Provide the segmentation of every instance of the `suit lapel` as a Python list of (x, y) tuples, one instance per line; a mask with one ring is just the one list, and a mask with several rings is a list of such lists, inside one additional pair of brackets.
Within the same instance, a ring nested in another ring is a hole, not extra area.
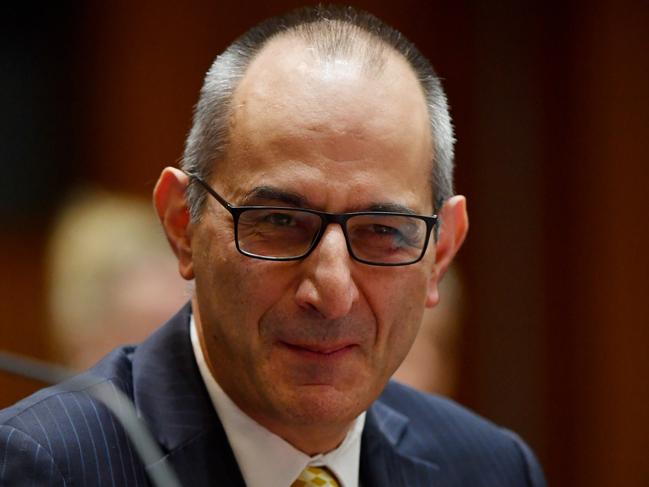
[(182, 485), (202, 486), (212, 485), (245, 486), (244, 482), (222, 426), (206, 390), (196, 364), (189, 335), (189, 320), (191, 309), (189, 303), (158, 331), (136, 349), (133, 362), (134, 403), (139, 414), (146, 420), (155, 438), (167, 454), (167, 458), (176, 472)]
[(362, 437), (360, 473), (363, 486), (384, 487), (423, 485), (430, 486), (439, 485), (439, 469), (438, 465), (398, 451), (403, 439), (407, 434), (409, 419), (405, 416), (377, 400), (368, 411), (365, 426)]
[(220, 486), (245, 487), (244, 480), (220, 422), (216, 427), (193, 438), (189, 442), (170, 452), (167, 457), (172, 467), (176, 472), (182, 485), (195, 487), (202, 486)]

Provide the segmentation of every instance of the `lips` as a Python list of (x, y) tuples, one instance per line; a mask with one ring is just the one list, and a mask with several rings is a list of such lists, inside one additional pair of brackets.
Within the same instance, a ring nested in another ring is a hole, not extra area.
[(293, 351), (308, 354), (313, 354), (317, 356), (327, 357), (341, 354), (352, 349), (356, 345), (352, 343), (322, 344), (305, 344), (297, 343), (281, 342), (283, 346)]

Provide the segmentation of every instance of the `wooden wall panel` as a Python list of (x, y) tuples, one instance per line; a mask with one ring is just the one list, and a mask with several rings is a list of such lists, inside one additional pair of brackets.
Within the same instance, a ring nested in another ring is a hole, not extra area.
[(649, 383), (649, 256), (649, 237), (647, 185), (649, 181), (649, 151), (647, 147), (649, 120), (649, 55), (649, 5), (622, 5), (606, 0), (585, 16), (579, 33), (578, 70), (576, 80), (582, 89), (577, 91), (575, 112), (579, 114), (579, 129), (575, 143), (581, 193), (574, 223), (578, 231), (580, 252), (574, 270), (579, 277), (575, 303), (578, 318), (576, 326), (580, 376), (575, 386), (579, 393), (575, 419), (579, 435), (575, 439), (574, 452), (578, 459), (577, 479), (583, 485), (647, 485), (649, 481)]

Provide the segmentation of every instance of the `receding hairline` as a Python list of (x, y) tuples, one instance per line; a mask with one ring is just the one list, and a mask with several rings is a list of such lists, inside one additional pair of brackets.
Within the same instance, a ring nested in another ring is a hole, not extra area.
[(297, 25), (276, 33), (259, 46), (257, 51), (247, 64), (244, 77), (255, 60), (281, 43), (296, 41), (292, 46), (311, 55), (311, 61), (325, 65), (330, 62), (347, 61), (357, 63), (363, 74), (373, 77), (379, 77), (385, 72), (386, 66), (389, 62), (396, 62), (406, 69), (416, 80), (425, 102), (425, 93), (414, 68), (407, 58), (393, 46), (376, 34), (362, 27), (340, 19), (333, 20), (319, 20)]
[(358, 62), (364, 73), (368, 75), (380, 75), (388, 58), (392, 55), (403, 58), (401, 54), (384, 40), (362, 27), (340, 19), (335, 20), (320, 20), (297, 25), (278, 33), (267, 41), (260, 51), (272, 42), (282, 40), (295, 40), (308, 46), (314, 60), (325, 63), (341, 59)]
[[(249, 61), (232, 94), (232, 102), (228, 108), (228, 116), (229, 120), (226, 146), (228, 146), (237, 118), (237, 109), (247, 101), (244, 94), (249, 94), (248, 88), (260, 82), (259, 74), (273, 78), (268, 72), (277, 69), (279, 64), (287, 60), (288, 69), (293, 69), (292, 64), (297, 70), (301, 67), (318, 77), (331, 69), (335, 70), (341, 62), (350, 67), (349, 72), (351, 79), (393, 83), (397, 80), (406, 80), (408, 93), (417, 96), (415, 103), (419, 106), (428, 121), (429, 115), (425, 91), (413, 67), (400, 52), (371, 33), (358, 29), (357, 37), (344, 45), (351, 45), (351, 49), (332, 51), (322, 44), (314, 46), (310, 39), (305, 37), (296, 29), (283, 31), (267, 40)], [(431, 157), (433, 157), (434, 147), (431, 135), (427, 130), (431, 147)], [(275, 64), (271, 61), (285, 55)], [(261, 87), (268, 80), (261, 79)], [(222, 158), (227, 158), (227, 148)], [(312, 36), (318, 36), (315, 29)], [(371, 43), (374, 47), (365, 49)], [(266, 66), (260, 69), (260, 64)], [(334, 76), (341, 74), (337, 72)]]

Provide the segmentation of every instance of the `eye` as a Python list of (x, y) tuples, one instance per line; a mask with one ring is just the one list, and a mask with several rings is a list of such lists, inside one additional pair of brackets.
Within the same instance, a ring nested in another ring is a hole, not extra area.
[(359, 218), (351, 228), (352, 237), (356, 242), (377, 247), (404, 248), (407, 247), (417, 247), (421, 245), (422, 228), (419, 221), (407, 217), (399, 216), (384, 217), (380, 216), (377, 221), (363, 221)]
[(296, 224), (294, 216), (284, 213), (272, 212), (264, 216), (263, 221), (265, 223), (280, 227), (284, 227), (293, 226)]
[(383, 225), (373, 225), (372, 230), (376, 237), (382, 239), (389, 239), (393, 246), (398, 247), (413, 246), (414, 243), (412, 237), (402, 231), (404, 229)]
[(371, 229), (373, 233), (383, 236), (399, 236), (401, 233), (399, 229), (392, 227), (378, 224), (374, 224)]

